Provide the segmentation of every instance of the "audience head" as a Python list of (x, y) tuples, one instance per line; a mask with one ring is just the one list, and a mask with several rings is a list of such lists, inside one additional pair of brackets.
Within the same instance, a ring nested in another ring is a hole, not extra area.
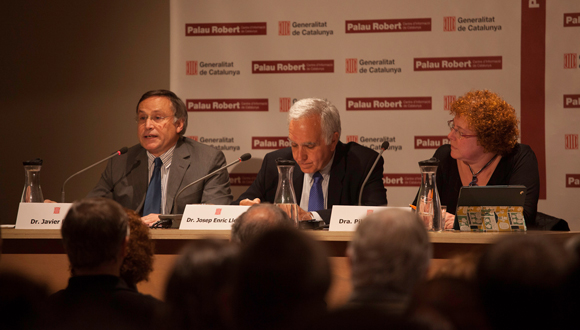
[(285, 226), (294, 226), (294, 222), (289, 217), (281, 208), (269, 203), (253, 204), (249, 209), (238, 217), (232, 227), (231, 232), (231, 240), (233, 242), (245, 245), (246, 244), (264, 232), (273, 228)]
[(352, 264), (352, 271), (353, 297), (363, 292), (388, 298), (398, 297), (405, 299), (409, 297), (414, 289), (416, 284), (426, 276), (432, 253), (432, 248), (424, 225), (414, 212), (398, 209), (389, 209), (369, 215), (359, 224), (352, 239), (347, 252)]
[(319, 316), (327, 310), (324, 300), (330, 284), (330, 271), (327, 255), (322, 246), (304, 233), (294, 228), (280, 227), (266, 232), (248, 244), (241, 252), (239, 267), (234, 282), (233, 304), (232, 308), (235, 322), (239, 329), (271, 329), (292, 328), (305, 324), (309, 318)]
[(127, 216), (123, 208), (115, 201), (105, 198), (88, 198), (73, 203), (62, 223), (61, 231), (64, 247), (70, 261), (73, 272), (81, 270), (93, 270), (107, 264), (118, 264), (120, 268), (124, 255), (129, 233)]
[(488, 248), (482, 256), (478, 265), (476, 274), (480, 295), (492, 328), (501, 329), (528, 328), (558, 328), (559, 315), (561, 310), (560, 289), (564, 282), (570, 266), (570, 258), (562, 246), (554, 242), (546, 235), (518, 235), (504, 238)]
[(128, 216), (128, 222), (130, 230), (130, 237), (127, 248), (127, 253), (123, 261), (120, 275), (130, 287), (136, 288), (136, 286), (140, 281), (148, 280), (149, 274), (153, 271), (154, 244), (150, 237), (149, 227), (142, 221), (138, 213), (132, 210), (125, 209)]
[(234, 268), (238, 255), (238, 246), (225, 241), (209, 240), (193, 242), (184, 248), (177, 259), (167, 283), (165, 295), (165, 300), (170, 310), (169, 319), (173, 329), (226, 329), (227, 311), (227, 299), (230, 293), (230, 285), (234, 272)]
[(289, 111), (288, 117), (289, 123), (289, 138), (291, 145), (293, 157), (304, 173), (314, 173), (319, 171), (325, 167), (332, 157), (341, 134), (341, 126), (339, 113), (335, 106), (328, 101), (320, 99), (309, 98), (300, 100), (293, 104)]

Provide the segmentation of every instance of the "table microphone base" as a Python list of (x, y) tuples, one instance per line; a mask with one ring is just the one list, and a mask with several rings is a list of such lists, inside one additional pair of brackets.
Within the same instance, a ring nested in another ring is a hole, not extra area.
[(161, 214), (158, 216), (160, 220), (154, 223), (151, 227), (152, 228), (171, 228), (174, 220), (181, 220), (181, 219), (183, 215), (181, 214)]

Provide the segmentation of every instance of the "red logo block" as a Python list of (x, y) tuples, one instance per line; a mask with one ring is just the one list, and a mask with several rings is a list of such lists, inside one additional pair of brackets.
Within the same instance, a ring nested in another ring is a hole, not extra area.
[(220, 215), (222, 210), (221, 208), (217, 208), (215, 212), (215, 215)]
[(564, 69), (575, 69), (577, 66), (577, 57), (578, 57), (576, 53), (567, 53), (569, 54), (564, 54)]
[(373, 213), (375, 211), (373, 210), (367, 210), (367, 216)]
[(199, 137), (197, 136), (188, 136), (189, 138), (195, 141), (199, 142)]
[(280, 21), (278, 22), (279, 28), (278, 32), (279, 36), (290, 36), (290, 26), (291, 22), (289, 21)]
[(580, 174), (566, 174), (566, 187), (569, 188), (580, 188)]
[(571, 149), (571, 150), (575, 149), (579, 149), (579, 135), (577, 134), (566, 134), (565, 137), (565, 149)]
[(55, 207), (54, 210), (54, 214), (60, 214), (60, 207)]
[(347, 142), (354, 142), (358, 143), (358, 135), (347, 135), (346, 138)]
[(346, 73), (357, 73), (357, 59), (355, 58), (349, 58), (351, 59), (346, 59)]
[(186, 75), (198, 75), (198, 61), (186, 61)]
[(448, 95), (444, 96), (444, 105), (443, 109), (448, 111), (451, 110), (451, 104), (456, 101), (456, 96), (452, 95)]
[(292, 102), (291, 103), (291, 98), (281, 98), (279, 99), (280, 105), (280, 112), (288, 112), (291, 106)]
[(456, 17), (454, 16), (443, 17), (443, 31), (446, 32), (451, 32), (456, 31)]

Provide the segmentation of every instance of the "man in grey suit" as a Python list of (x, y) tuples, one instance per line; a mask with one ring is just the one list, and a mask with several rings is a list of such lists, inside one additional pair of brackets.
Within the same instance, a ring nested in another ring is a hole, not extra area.
[(185, 190), (178, 198), (176, 209), (173, 208), (175, 195), (181, 188), (226, 164), (224, 154), (215, 148), (199, 143), (183, 136), (187, 128), (188, 116), (185, 103), (172, 92), (165, 90), (155, 90), (145, 93), (139, 100), (136, 111), (138, 127), (138, 135), (140, 143), (130, 148), (127, 153), (111, 159), (95, 188), (89, 193), (88, 197), (106, 197), (115, 200), (124, 207), (135, 210), (141, 214), (144, 222), (150, 225), (159, 220), (158, 214), (183, 213), (186, 204), (204, 203), (213, 204), (229, 204), (232, 200), (228, 171), (223, 171)]

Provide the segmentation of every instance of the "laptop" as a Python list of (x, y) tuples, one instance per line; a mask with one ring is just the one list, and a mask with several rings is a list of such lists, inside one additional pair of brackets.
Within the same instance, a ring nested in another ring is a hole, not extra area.
[(525, 231), (527, 230), (523, 214), (523, 207), (525, 202), (526, 192), (526, 186), (515, 185), (513, 186), (465, 186), (460, 189), (456, 211), (456, 222), (459, 226), (460, 231), (490, 232), (517, 231)]

